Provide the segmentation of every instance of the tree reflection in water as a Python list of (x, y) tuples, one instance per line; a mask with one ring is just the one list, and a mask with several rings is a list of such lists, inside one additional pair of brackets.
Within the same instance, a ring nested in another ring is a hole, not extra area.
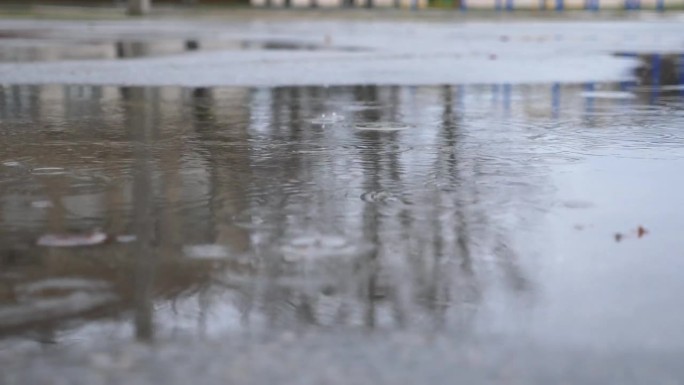
[[(0, 332), (7, 336), (27, 335), (36, 340), (55, 342), (84, 335), (94, 327), (117, 339), (130, 333), (143, 341), (180, 332), (206, 334), (235, 329), (273, 330), (317, 326), (413, 327), (470, 329), (491, 292), (496, 289), (514, 297), (530, 297), (535, 281), (520, 262), (531, 249), (520, 243), (520, 234), (534, 229), (548, 204), (548, 162), (564, 160), (560, 152), (545, 152), (529, 125), (550, 126), (575, 118), (589, 127), (602, 124), (601, 108), (625, 101), (603, 100), (576, 102), (585, 85), (545, 86), (504, 86), (504, 98), (491, 106), (492, 86), (401, 87), (354, 86), (349, 87), (220, 88), (208, 89), (87, 87), (83, 86), (9, 87), (0, 88), (0, 112), (4, 125), (0, 203)], [(33, 241), (44, 232), (85, 232), (97, 226), (112, 235), (133, 234), (136, 241), (70, 249), (37, 248)], [(76, 292), (94, 298), (103, 281), (118, 300), (86, 309), (66, 306), (59, 316), (46, 317), (39, 309), (47, 298), (68, 298)], [(60, 286), (26, 296), (26, 285), (71, 277), (90, 280), (92, 288)], [(563, 144), (589, 150), (601, 142), (596, 136), (574, 135)], [(393, 124), (406, 129), (394, 131), (356, 130), (361, 122), (375, 128)], [(63, 171), (50, 176), (33, 172), (40, 167), (56, 167)], [(9, 312), (25, 315), (22, 322), (9, 322)], [(32, 206), (34, 201), (49, 201), (52, 205)]]

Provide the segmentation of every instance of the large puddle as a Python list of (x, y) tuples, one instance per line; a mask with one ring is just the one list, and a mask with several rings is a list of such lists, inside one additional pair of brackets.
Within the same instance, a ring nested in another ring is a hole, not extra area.
[(524, 335), (560, 343), (643, 344), (684, 347), (684, 310), (679, 306), (684, 284), (682, 185), (678, 176), (684, 165), (684, 83), (679, 75), (665, 85), (651, 83), (451, 86), (426, 87), (178, 88), (126, 88), (79, 86), (5, 86), (0, 92), (0, 348), (17, 343), (61, 344), (96, 339), (150, 339), (179, 335), (203, 336), (223, 333), (324, 327), (440, 329), (471, 333)]

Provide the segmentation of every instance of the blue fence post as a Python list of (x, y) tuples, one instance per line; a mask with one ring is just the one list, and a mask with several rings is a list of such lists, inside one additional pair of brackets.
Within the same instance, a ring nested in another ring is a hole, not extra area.
[(461, 11), (467, 11), (467, 4), (466, 0), (461, 0), (460, 3), (460, 7), (459, 7)]
[(551, 90), (552, 94), (552, 116), (555, 120), (559, 117), (560, 103), (560, 84), (558, 83), (554, 83)]
[(654, 85), (658, 85), (660, 84), (662, 63), (662, 58), (660, 54), (653, 55), (651, 66), (652, 68), (652, 78), (651, 80)]
[(556, 11), (563, 11), (564, 9), (564, 0), (556, 0)]
[[(632, 89), (638, 85), (639, 84), (635, 81), (621, 81), (619, 84), (619, 91), (629, 93)], [(631, 100), (627, 98), (623, 98), (621, 104), (623, 105), (627, 105), (631, 103)]]
[(514, 0), (506, 0), (506, 10), (508, 11), (512, 11), (514, 8)]
[[(594, 95), (589, 94), (589, 96), (585, 98), (585, 112), (588, 113), (592, 113), (594, 109), (594, 99), (595, 99)], [(585, 87), (585, 91), (590, 93), (594, 91), (595, 91), (595, 84), (593, 83), (586, 83), (584, 89)]]
[(652, 56), (651, 65), (651, 82), (650, 103), (653, 104), (659, 96), (660, 90), (661, 73), (662, 65), (662, 58), (660, 54), (656, 54)]
[(507, 114), (508, 113), (510, 112), (511, 100), (511, 94), (512, 88), (511, 84), (507, 83), (503, 85), (503, 104), (504, 110)]
[(657, 0), (656, 3), (656, 9), (659, 11), (664, 11), (665, 9), (665, 1), (663, 0)]
[(628, 10), (636, 10), (640, 9), (640, 0), (625, 0), (625, 9)]
[(495, 0), (495, 10), (500, 11), (502, 8), (502, 3), (501, 5), (502, 0)]
[(679, 56), (678, 75), (678, 81), (680, 88), (680, 94), (684, 99), (684, 54), (680, 54)]
[(632, 88), (637, 85), (637, 83), (633, 81), (621, 81), (619, 84), (620, 91), (627, 92), (629, 92), (631, 88)]
[[(631, 92), (631, 90), (639, 84), (635, 81), (623, 81), (619, 83), (619, 87), (620, 91), (625, 92)], [(629, 99), (624, 99), (627, 100)]]
[(499, 100), (499, 95), (500, 89), (498, 84), (494, 84), (490, 87), (492, 87), (491, 91), (492, 95), (492, 106), (496, 106), (498, 104)]
[(599, 6), (599, 0), (586, 0), (585, 3), (585, 8), (589, 10), (596, 11), (598, 11), (600, 7)]

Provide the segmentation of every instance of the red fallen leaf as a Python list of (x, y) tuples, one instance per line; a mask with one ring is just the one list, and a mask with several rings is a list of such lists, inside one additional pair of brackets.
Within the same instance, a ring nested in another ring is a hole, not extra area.
[(623, 234), (622, 234), (618, 232), (619, 233), (615, 233), (614, 237), (616, 242), (620, 242), (623, 238)]
[(89, 233), (79, 234), (47, 234), (38, 238), (36, 245), (50, 247), (68, 247), (89, 246), (101, 244), (108, 240), (108, 235), (98, 230), (96, 230)]
[(641, 238), (648, 233), (648, 230), (641, 226), (639, 226), (637, 230), (637, 234), (638, 238)]

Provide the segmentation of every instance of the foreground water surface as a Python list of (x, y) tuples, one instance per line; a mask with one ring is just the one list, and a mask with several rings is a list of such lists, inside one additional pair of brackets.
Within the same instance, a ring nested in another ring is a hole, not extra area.
[(640, 82), (611, 83), (413, 87), (385, 86), (246, 88), (134, 88), (79, 86), (4, 86), (0, 96), (0, 349), (11, 349), (18, 344), (76, 344), (90, 340), (116, 341), (316, 328), (414, 329), (473, 335), (503, 335), (571, 345), (684, 347), (684, 315), (679, 298), (683, 290), (684, 210), (679, 203), (684, 187), (678, 172), (684, 167), (684, 93), (680, 59), (675, 60), (670, 78), (655, 79), (649, 71)]

